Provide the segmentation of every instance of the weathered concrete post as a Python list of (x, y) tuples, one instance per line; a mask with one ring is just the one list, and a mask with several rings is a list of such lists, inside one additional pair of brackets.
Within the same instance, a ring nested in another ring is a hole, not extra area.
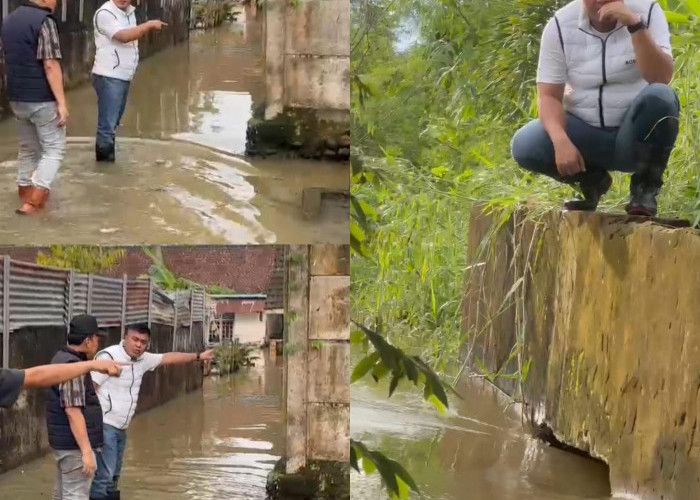
[(282, 150), (298, 150), (302, 157), (324, 157), (346, 160), (349, 156), (350, 78), (350, 4), (345, 0), (268, 0), (264, 5), (265, 16), (263, 26), (265, 67), (266, 102), (255, 110), (248, 129), (247, 154), (268, 154)]
[(349, 315), (350, 253), (348, 245), (320, 245), (316, 246), (292, 246), (289, 251), (287, 289), (285, 308), (287, 325), (285, 329), (285, 390), (287, 417), (287, 434), (286, 455), (271, 474), (268, 483), (268, 492), (272, 498), (308, 498), (341, 500), (349, 497), (350, 335)]

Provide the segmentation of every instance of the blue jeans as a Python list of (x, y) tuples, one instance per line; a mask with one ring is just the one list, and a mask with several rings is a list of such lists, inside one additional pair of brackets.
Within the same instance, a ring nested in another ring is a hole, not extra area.
[[(680, 104), (674, 91), (665, 84), (650, 84), (635, 98), (624, 116), (621, 126), (616, 128), (601, 128), (592, 126), (574, 115), (567, 113), (565, 129), (570, 139), (580, 152), (585, 162), (586, 171), (597, 170), (635, 172), (634, 148), (635, 142), (650, 142), (662, 147), (673, 147), (678, 134), (678, 119), (680, 111)], [(511, 144), (512, 156), (521, 167), (536, 173), (540, 173), (562, 181), (556, 167), (554, 147), (540, 120), (533, 120), (516, 132)]]
[(114, 149), (115, 141), (116, 129), (119, 124), (125, 109), (130, 83), (129, 81), (92, 74), (92, 81), (97, 95), (98, 105), (98, 121), (96, 139), (96, 147), (101, 150), (109, 151)]
[(101, 499), (107, 498), (112, 491), (115, 480), (119, 478), (121, 471), (123, 457), (127, 436), (125, 430), (121, 430), (107, 424), (103, 424), (103, 434), (104, 440), (102, 450), (97, 456), (97, 467), (90, 494), (90, 498)]

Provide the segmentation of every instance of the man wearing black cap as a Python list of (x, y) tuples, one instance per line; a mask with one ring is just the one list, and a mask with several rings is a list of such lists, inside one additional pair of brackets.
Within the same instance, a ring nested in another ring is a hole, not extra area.
[[(89, 373), (82, 376), (52, 387), (48, 391), (46, 410), (49, 443), (54, 452), (56, 460), (56, 474), (53, 497), (65, 500), (87, 500), (96, 466), (96, 451), (103, 446), (103, 433), (102, 410)], [(92, 359), (99, 349), (99, 336), (106, 336), (98, 327), (96, 318), (89, 315), (78, 315), (71, 320), (67, 345), (61, 348), (52, 360), (52, 364), (75, 363)]]

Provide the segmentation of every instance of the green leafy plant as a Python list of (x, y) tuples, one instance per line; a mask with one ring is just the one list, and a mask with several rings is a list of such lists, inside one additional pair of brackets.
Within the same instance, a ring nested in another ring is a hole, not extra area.
[(111, 269), (119, 263), (124, 257), (126, 253), (125, 249), (117, 249), (108, 247), (93, 245), (53, 245), (48, 248), (48, 253), (39, 252), (37, 256), (37, 263), (42, 265), (67, 269), (73, 269), (82, 273), (96, 273), (106, 271)]
[(254, 361), (260, 358), (254, 355), (255, 349), (253, 346), (245, 345), (234, 343), (226, 343), (219, 346), (214, 349), (215, 357), (215, 362), (220, 375), (223, 375), (237, 372), (243, 367), (254, 366)]

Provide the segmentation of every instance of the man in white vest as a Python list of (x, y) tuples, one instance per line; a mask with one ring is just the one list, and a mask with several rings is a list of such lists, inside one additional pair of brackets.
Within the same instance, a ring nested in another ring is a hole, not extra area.
[(630, 199), (625, 211), (631, 215), (655, 216), (657, 212), (656, 198), (663, 183), (663, 175), (677, 137), (680, 107), (676, 94), (668, 85), (672, 78), (673, 64), (668, 24), (661, 6), (650, 0), (575, 0), (557, 11), (544, 28), (541, 42), (537, 78), (539, 119), (528, 123), (515, 134), (511, 146), (513, 157), (520, 166), (530, 171), (547, 175), (562, 182), (579, 185), (582, 197), (565, 203), (565, 209), (595, 211), (601, 197), (609, 190), (612, 180), (609, 171), (631, 172)]
[(89, 497), (96, 500), (119, 499), (117, 484), (121, 471), (123, 455), (126, 444), (126, 431), (136, 410), (141, 382), (145, 373), (163, 365), (188, 363), (203, 360), (212, 360), (215, 354), (210, 350), (200, 353), (188, 353), (172, 352), (161, 354), (146, 352), (150, 339), (150, 330), (147, 324), (128, 325), (125, 336), (121, 343), (107, 348), (97, 353), (95, 359), (110, 359), (117, 362), (128, 363), (119, 376), (110, 378), (106, 375), (92, 372), (92, 377), (103, 412), (103, 446), (101, 452), (97, 454), (97, 469)]
[(137, 25), (135, 13), (135, 9), (131, 4), (131, 0), (108, 0), (96, 12), (93, 18), (96, 53), (92, 71), (93, 85), (97, 94), (98, 106), (98, 121), (96, 139), (96, 160), (113, 162), (115, 158), (115, 141), (116, 129), (125, 110), (130, 83), (134, 76), (139, 62), (138, 40), (151, 31), (160, 31), (166, 24), (159, 20), (153, 20)]

